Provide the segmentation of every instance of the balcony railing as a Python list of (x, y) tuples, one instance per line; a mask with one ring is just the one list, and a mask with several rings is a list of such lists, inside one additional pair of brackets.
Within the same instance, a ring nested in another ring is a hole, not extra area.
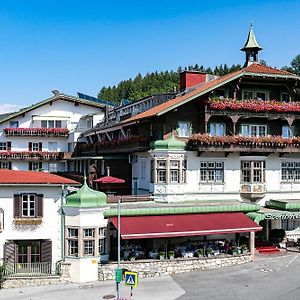
[(280, 136), (249, 137), (241, 136), (237, 135), (229, 136), (211, 136), (208, 134), (194, 134), (189, 140), (188, 147), (191, 149), (201, 151), (209, 151), (242, 152), (247, 152), (251, 151), (262, 152), (299, 152), (300, 144), (300, 137), (288, 138), (284, 138)]
[(131, 136), (129, 137), (121, 138), (108, 141), (102, 141), (95, 144), (82, 144), (77, 147), (76, 153), (80, 154), (101, 153), (122, 152), (126, 152), (141, 151), (148, 149), (150, 146), (150, 142), (149, 138), (141, 136)]
[(60, 264), (58, 263), (46, 262), (39, 262), (37, 263), (7, 263), (5, 264), (4, 275), (5, 278), (22, 277), (47, 277), (60, 274)]
[(39, 151), (35, 152), (27, 151), (0, 151), (0, 159), (18, 160), (22, 159), (51, 160), (56, 160), (63, 159), (64, 157), (64, 152), (57, 152)]
[(68, 129), (66, 128), (5, 128), (4, 131), (7, 137), (8, 136), (40, 136), (59, 137), (67, 137), (69, 133)]

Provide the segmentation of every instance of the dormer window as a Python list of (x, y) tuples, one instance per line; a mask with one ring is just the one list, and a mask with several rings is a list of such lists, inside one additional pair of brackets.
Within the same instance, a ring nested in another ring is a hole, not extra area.
[(9, 127), (12, 128), (18, 128), (19, 126), (19, 121), (9, 121)]

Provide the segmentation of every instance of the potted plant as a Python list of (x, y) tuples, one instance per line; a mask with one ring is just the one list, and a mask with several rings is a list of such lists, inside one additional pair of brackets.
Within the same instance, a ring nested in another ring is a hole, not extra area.
[(242, 254), (248, 251), (248, 249), (246, 245), (244, 244), (242, 244), (240, 248), (241, 250), (241, 252)]
[(160, 251), (159, 253), (159, 257), (161, 260), (165, 259), (165, 252), (164, 251)]
[(213, 255), (213, 249), (209, 247), (207, 249), (206, 247), (206, 252), (208, 257)]
[(197, 250), (194, 254), (195, 257), (203, 257), (204, 255), (204, 250), (205, 249), (201, 248)]
[(170, 259), (174, 259), (175, 255), (175, 252), (173, 250), (169, 250), (171, 251), (168, 251), (168, 258)]

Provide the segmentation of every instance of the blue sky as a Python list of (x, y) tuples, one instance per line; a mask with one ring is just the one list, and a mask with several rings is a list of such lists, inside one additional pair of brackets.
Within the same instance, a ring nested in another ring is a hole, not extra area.
[(300, 51), (300, 41), (299, 37), (300, 27), (300, 1), (274, 1), (251, 1), (183, 0), (122, 1), (80, 0), (0, 0), (0, 78), (1, 82), (0, 113), (8, 109), (15, 109), (14, 105), (21, 107), (29, 105), (51, 96), (51, 90), (57, 89), (66, 94), (76, 95), (77, 91), (96, 96), (102, 86), (113, 85), (124, 79), (158, 70), (176, 70), (178, 66), (185, 66), (196, 63), (213, 67), (219, 64), (244, 64), (244, 55), (239, 50), (245, 42), (249, 28), (249, 21), (253, 18), (254, 28), (258, 42), (264, 48), (259, 57), (266, 60), (269, 65), (280, 67), (288, 64)]

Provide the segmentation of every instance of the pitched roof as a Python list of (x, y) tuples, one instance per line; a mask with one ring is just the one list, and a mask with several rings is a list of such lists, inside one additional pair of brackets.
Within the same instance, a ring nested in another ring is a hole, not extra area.
[(59, 184), (59, 185), (66, 184), (75, 185), (79, 184), (79, 183), (73, 180), (63, 177), (49, 173), (44, 172), (28, 171), (10, 170), (4, 169), (0, 169), (0, 185), (7, 184), (43, 184), (54, 184), (52, 185)]
[(263, 50), (262, 49), (257, 42), (256, 39), (255, 35), (253, 30), (252, 23), (251, 24), (248, 36), (244, 46), (241, 50), (244, 51), (248, 50), (246, 49), (251, 49), (255, 48), (259, 50)]
[(0, 117), (0, 123), (2, 123), (11, 119), (17, 117), (22, 114), (30, 111), (49, 103), (54, 102), (60, 100), (62, 100), (76, 103), (101, 108), (105, 107), (106, 106), (102, 103), (77, 97), (67, 95), (63, 94), (59, 94), (48, 98), (30, 106), (20, 109), (19, 111), (8, 114), (3, 117)]
[(233, 80), (245, 75), (267, 76), (276, 77), (294, 78), (300, 80), (300, 77), (292, 73), (256, 63), (254, 63), (242, 69), (226, 75), (222, 76), (218, 78), (204, 83), (197, 86), (189, 92), (187, 90), (186, 94), (180, 95), (172, 99), (143, 112), (123, 121), (123, 124), (143, 119), (160, 115), (165, 113), (177, 107), (194, 99), (199, 96), (203, 95), (208, 92)]

